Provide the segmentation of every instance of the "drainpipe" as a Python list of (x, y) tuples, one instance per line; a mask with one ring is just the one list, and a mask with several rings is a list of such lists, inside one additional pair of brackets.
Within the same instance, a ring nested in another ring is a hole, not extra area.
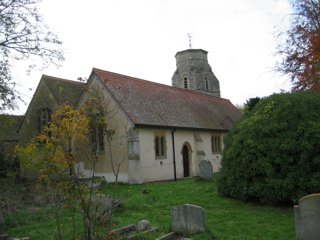
[(177, 129), (172, 128), (174, 129), (171, 129), (172, 140), (173, 156), (173, 160), (174, 174), (174, 178), (175, 182), (177, 180), (176, 173), (176, 166), (175, 151), (175, 143), (174, 134), (176, 130)]

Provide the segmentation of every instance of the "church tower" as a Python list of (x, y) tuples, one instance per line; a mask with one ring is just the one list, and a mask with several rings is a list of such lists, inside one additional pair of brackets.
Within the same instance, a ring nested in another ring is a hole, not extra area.
[(208, 52), (201, 49), (188, 49), (183, 51), (178, 52), (175, 56), (176, 60), (176, 66), (177, 68), (172, 78), (172, 85), (178, 87), (183, 88), (213, 96), (220, 97), (220, 89), (218, 80), (214, 74), (208, 62), (207, 55)]

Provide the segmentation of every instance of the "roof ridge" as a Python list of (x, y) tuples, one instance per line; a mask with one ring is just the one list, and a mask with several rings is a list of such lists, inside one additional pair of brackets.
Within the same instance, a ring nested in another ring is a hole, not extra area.
[(96, 68), (93, 68), (93, 70), (96, 70), (101, 71), (107, 73), (113, 74), (124, 77), (134, 79), (134, 80), (147, 82), (161, 85), (169, 87), (171, 87), (171, 86), (166, 84), (155, 82), (148, 80), (140, 78), (134, 77), (131, 76), (118, 73), (105, 70)]
[(79, 84), (86, 84), (84, 83), (79, 81), (67, 79), (58, 77), (56, 77), (49, 75), (43, 74), (42, 77), (43, 80), (46, 81), (61, 81), (70, 83), (74, 84), (72, 83)]
[(191, 90), (178, 87), (161, 83), (139, 78), (126, 75), (113, 72), (97, 68), (93, 68), (93, 71), (97, 70), (103, 72), (116, 75), (121, 76), (135, 80), (140, 81), (146, 82), (150, 84), (153, 84), (162, 86), (167, 87), (171, 89), (173, 88), (178, 90), (179, 91), (185, 91), (191, 94), (195, 94), (210, 98), (215, 98), (219, 100), (230, 101), (230, 100), (225, 98), (214, 96), (199, 92)]

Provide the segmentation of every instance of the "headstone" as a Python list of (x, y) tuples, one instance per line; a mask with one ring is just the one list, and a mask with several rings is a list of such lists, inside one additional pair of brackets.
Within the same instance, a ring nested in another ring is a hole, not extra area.
[(111, 220), (112, 200), (111, 198), (105, 195), (101, 194), (97, 194), (93, 195), (91, 200), (92, 204), (93, 215), (91, 216), (95, 219), (94, 220), (102, 224), (106, 224), (110, 222)]
[(150, 222), (146, 220), (142, 220), (138, 222), (137, 227), (137, 231), (144, 231), (150, 228)]
[(187, 235), (205, 231), (206, 225), (206, 216), (205, 209), (199, 206), (188, 204), (183, 204), (185, 205), (176, 206), (171, 209), (171, 213), (172, 231), (177, 233), (180, 234), (187, 234)]
[(211, 162), (207, 160), (201, 160), (199, 164), (199, 172), (200, 170), (199, 174), (200, 178), (207, 181), (211, 181), (213, 176), (213, 170)]
[(311, 194), (303, 197), (299, 200), (299, 205), (295, 205), (294, 208), (295, 223), (296, 237), (299, 240), (320, 240), (320, 193), (315, 194)]
[(92, 196), (92, 204), (94, 208), (96, 207), (101, 209), (103, 212), (104, 210), (109, 211), (112, 207), (112, 198), (109, 197), (103, 194), (96, 194)]

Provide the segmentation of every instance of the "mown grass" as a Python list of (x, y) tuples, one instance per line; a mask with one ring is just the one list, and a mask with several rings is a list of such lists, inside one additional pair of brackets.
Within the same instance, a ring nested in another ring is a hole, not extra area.
[[(218, 194), (217, 187), (215, 182), (206, 182), (195, 179), (188, 179), (175, 182), (168, 182), (152, 183), (140, 185), (133, 185), (119, 184), (116, 186), (109, 184), (98, 191), (110, 195), (115, 194), (122, 203), (121, 207), (116, 210), (113, 221), (113, 228), (117, 228), (138, 222), (143, 219), (149, 220), (153, 226), (160, 227), (160, 232), (156, 234), (151, 235), (146, 239), (153, 239), (163, 234), (170, 232), (171, 224), (171, 219), (170, 212), (172, 207), (186, 203), (198, 205), (206, 209), (207, 227), (207, 231), (192, 237), (192, 239), (205, 239), (248, 240), (281, 239), (286, 240), (291, 239), (295, 239), (294, 226), (294, 218), (292, 208), (280, 208), (247, 203), (223, 197)], [(43, 217), (43, 210), (30, 213), (38, 216), (32, 217), (26, 222), (16, 225), (12, 224), (12, 226), (9, 230), (9, 234), (13, 236), (31, 236), (33, 240), (42, 239), (53, 239), (56, 234), (55, 223), (48, 211), (47, 219)], [(67, 213), (63, 215), (64, 231), (71, 231), (70, 217)], [(17, 220), (22, 216), (16, 215)]]

